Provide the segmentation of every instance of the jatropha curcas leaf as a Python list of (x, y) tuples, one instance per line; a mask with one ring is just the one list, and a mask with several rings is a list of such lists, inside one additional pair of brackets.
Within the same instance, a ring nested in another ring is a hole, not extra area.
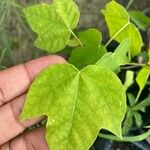
[(144, 68), (140, 70), (136, 78), (136, 81), (139, 87), (139, 91), (137, 96), (136, 101), (138, 100), (147, 82), (150, 75), (150, 69), (145, 67)]
[(126, 108), (126, 99), (125, 92), (124, 88), (116, 74), (110, 70), (96, 65), (91, 65), (84, 68), (80, 71), (71, 64), (58, 64), (49, 67), (42, 72), (33, 83), (30, 88), (21, 116), (20, 115), (21, 120), (37, 117), (43, 115), (47, 115), (48, 119), (46, 126), (47, 127), (46, 138), (51, 150), (88, 150), (93, 143), (97, 136), (100, 129), (106, 129), (110, 131), (119, 137), (121, 137), (121, 124), (125, 114)]
[[(136, 78), (136, 81), (139, 87), (139, 91), (137, 96), (136, 101), (138, 100), (147, 82), (150, 75), (150, 69), (147, 67), (145, 67), (141, 69), (138, 74)], [(150, 62), (150, 50), (148, 52), (149, 58), (148, 65)]]
[(130, 22), (130, 18), (129, 15), (123, 6), (122, 6), (118, 3), (114, 1), (110, 1), (106, 6), (106, 9), (101, 11), (104, 14), (106, 21), (107, 24), (109, 29), (109, 33), (111, 38), (109, 42), (105, 45), (107, 46), (113, 40), (115, 40), (119, 42), (120, 44), (125, 38), (129, 38), (131, 42), (131, 48), (130, 52), (132, 56), (134, 56), (138, 54), (141, 50), (141, 48), (143, 45), (142, 37), (141, 37), (140, 33), (136, 27), (135, 25)]
[(47, 51), (53, 53), (63, 49), (67, 44), (69, 41), (70, 37), (73, 32), (72, 30), (77, 26), (79, 18), (80, 15), (77, 7), (73, 0), (54, 0), (53, 4), (48, 4), (44, 3), (29, 7), (24, 9), (24, 13), (27, 19), (27, 20), (31, 27), (34, 32), (38, 34), (38, 37), (36, 41), (35, 40), (35, 45), (39, 48)]
[(146, 16), (143, 12), (137, 11), (129, 11), (129, 14), (132, 21), (136, 24), (138, 28), (144, 31), (148, 30), (150, 27), (150, 17)]
[(102, 55), (104, 56), (96, 62), (96, 65), (98, 65), (111, 69), (113, 71), (114, 71), (118, 70), (121, 65), (125, 65), (125, 64), (129, 63), (129, 60), (127, 56), (127, 52), (131, 51), (130, 50), (130, 41), (127, 37), (126, 39), (124, 39), (114, 52), (115, 53), (110, 52), (105, 54), (106, 55)]
[(68, 62), (72, 64), (78, 68), (79, 69), (81, 69), (88, 65), (90, 65), (94, 64), (107, 52), (105, 48), (101, 45), (102, 39), (101, 31), (100, 33), (97, 29), (91, 28), (86, 30), (82, 32), (80, 32), (79, 31), (78, 36), (83, 45), (83, 47), (78, 47), (72, 51), (72, 52), (69, 58)]

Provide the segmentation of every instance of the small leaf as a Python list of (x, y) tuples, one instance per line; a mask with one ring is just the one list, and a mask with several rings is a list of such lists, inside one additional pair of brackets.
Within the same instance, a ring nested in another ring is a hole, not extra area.
[(140, 89), (137, 98), (138, 96), (137, 100), (138, 99), (147, 82), (148, 78), (150, 74), (150, 69), (145, 67), (146, 68), (141, 69), (136, 78), (136, 81)]
[(124, 86), (125, 90), (127, 90), (134, 82), (134, 72), (129, 70), (126, 72), (126, 76)]
[(148, 29), (149, 27), (150, 29), (150, 17), (147, 16), (142, 13), (143, 12), (137, 11), (130, 11), (129, 14), (132, 21), (136, 24), (138, 28), (144, 31)]
[(48, 115), (47, 128), (47, 134), (46, 132), (47, 141), (51, 148), (51, 150), (86, 150), (90, 148), (96, 138), (98, 134), (100, 129), (106, 129), (121, 137), (121, 124), (125, 114), (126, 108), (126, 99), (125, 92), (123, 86), (118, 78), (115, 73), (108, 69), (94, 65), (88, 66), (80, 71), (71, 65), (69, 64), (60, 64), (58, 65), (54, 65), (48, 68), (41, 73), (33, 83), (30, 88), (21, 116), (21, 120), (22, 119), (32, 118), (44, 115)]
[(129, 15), (128, 14), (126, 10), (118, 3), (114, 1), (110, 1), (106, 6), (106, 10), (102, 10), (103, 13), (105, 17), (109, 30), (109, 32), (111, 39), (107, 44), (106, 46), (113, 40), (115, 40), (119, 42), (120, 43), (126, 38), (128, 37), (130, 39), (131, 43), (131, 47), (130, 51), (132, 56), (134, 56), (138, 54), (141, 50), (141, 48), (143, 45), (142, 38), (138, 30), (135, 25), (133, 25), (130, 21)]
[(150, 95), (145, 99), (143, 100), (135, 106), (133, 108), (134, 111), (140, 111), (145, 112), (146, 109), (149, 105), (150, 107)]
[(134, 95), (130, 93), (127, 93), (127, 95), (129, 102), (129, 106), (132, 107), (135, 105), (135, 99), (136, 99)]
[(79, 31), (78, 36), (80, 40), (84, 46), (83, 47), (79, 47), (74, 50), (73, 51), (70, 56), (68, 62), (74, 65), (78, 68), (81, 69), (88, 65), (90, 65), (94, 64), (106, 53), (106, 49), (102, 46), (101, 47), (102, 36), (100, 32), (98, 30), (94, 29), (89, 29), (83, 32), (80, 32)]
[(79, 12), (77, 7), (75, 3), (71, 0), (54, 0), (54, 4), (48, 4), (44, 3), (29, 7), (25, 9), (24, 8), (24, 13), (27, 19), (27, 20), (31, 27), (34, 32), (38, 34), (38, 37), (35, 43), (35, 45), (39, 48), (53, 53), (63, 49), (67, 44), (71, 35), (72, 31), (76, 26), (78, 22), (79, 18)]
[(137, 127), (141, 127), (141, 126), (143, 122), (141, 114), (137, 112), (134, 112), (135, 123)]
[(133, 112), (130, 110), (128, 110), (126, 114), (125, 121), (124, 119), (123, 126), (123, 135), (127, 135), (133, 126), (134, 122), (133, 117)]
[(105, 54), (101, 59), (96, 62), (96, 64), (110, 69), (113, 71), (115, 71), (122, 65), (124, 65), (128, 63), (129, 61), (129, 60), (126, 55), (127, 53), (130, 49), (130, 43), (129, 39), (125, 39), (118, 47), (115, 51), (116, 52), (112, 53), (110, 52)]

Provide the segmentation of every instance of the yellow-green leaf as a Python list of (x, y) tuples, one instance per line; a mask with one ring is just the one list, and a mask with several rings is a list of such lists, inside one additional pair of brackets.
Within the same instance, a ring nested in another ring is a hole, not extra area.
[(81, 32), (80, 33), (79, 31), (78, 36), (83, 45), (83, 47), (79, 47), (73, 50), (69, 58), (68, 62), (72, 64), (78, 68), (79, 69), (81, 69), (88, 65), (90, 65), (94, 64), (106, 53), (106, 49), (101, 45), (102, 39), (101, 31), (100, 33), (97, 29), (91, 28), (85, 31)]
[(96, 62), (96, 65), (98, 65), (111, 69), (113, 71), (114, 71), (118, 70), (121, 65), (124, 65), (128, 63), (129, 61), (129, 59), (127, 57), (127, 53), (130, 49), (130, 43), (129, 39), (126, 39), (122, 41), (122, 42), (117, 48), (114, 53), (108, 52), (110, 53), (105, 53), (107, 54), (103, 55), (103, 57)]
[(27, 20), (31, 27), (34, 32), (38, 34), (38, 37), (36, 41), (35, 40), (35, 45), (39, 48), (50, 52), (53, 53), (63, 49), (67, 44), (71, 35), (72, 31), (76, 26), (78, 22), (79, 18), (79, 12), (77, 7), (73, 0), (54, 0), (53, 4), (48, 4), (44, 3), (29, 7), (28, 7), (24, 9), (24, 13), (27, 19)]
[(46, 125), (47, 129), (46, 135), (48, 144), (50, 145), (51, 150), (88, 150), (95, 140), (98, 134), (100, 129), (106, 129), (110, 131), (120, 137), (121, 137), (121, 124), (125, 114), (126, 110), (126, 100), (125, 91), (118, 77), (111, 70), (101, 67), (94, 65), (88, 66), (80, 71), (73, 66), (69, 64), (61, 64), (55, 65), (49, 67), (42, 72), (33, 83), (30, 88), (21, 117), (21, 119), (26, 119), (43, 115), (48, 115), (48, 120)]
[(140, 89), (138, 94), (137, 99), (138, 99), (147, 82), (148, 78), (150, 74), (150, 69), (145, 67), (146, 68), (141, 69), (136, 78), (136, 81)]
[(107, 46), (112, 40), (115, 40), (119, 42), (120, 44), (125, 38), (129, 38), (131, 42), (131, 51), (130, 51), (132, 56), (134, 56), (138, 54), (141, 50), (141, 48), (143, 45), (142, 37), (141, 36), (138, 30), (135, 25), (130, 22), (129, 14), (127, 12), (123, 6), (122, 6), (118, 3), (114, 1), (110, 1), (106, 6), (106, 10), (102, 10), (102, 11), (104, 15), (109, 29), (109, 33), (111, 38), (109, 42), (105, 45)]

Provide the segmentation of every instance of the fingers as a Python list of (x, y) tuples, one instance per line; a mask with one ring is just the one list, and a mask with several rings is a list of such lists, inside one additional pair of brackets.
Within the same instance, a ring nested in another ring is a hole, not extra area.
[(43, 117), (37, 118), (38, 119), (27, 120), (23, 122), (20, 122), (19, 119), (18, 119), (22, 109), (24, 103), (25, 97), (25, 95), (21, 96), (16, 99), (12, 101), (11, 101), (0, 108), (0, 125), (1, 123), (0, 132), (0, 145), (1, 145), (6, 142), (10, 140), (15, 137), (26, 129), (26, 128), (31, 126), (43, 119)]
[(49, 65), (52, 64), (61, 63), (65, 63), (65, 61), (62, 57), (53, 55), (54, 56), (47, 56), (37, 59), (31, 61), (24, 64), (18, 65), (16, 66), (0, 72), (0, 106), (1, 106), (11, 100), (18, 96), (19, 96), (26, 92), (28, 88), (32, 81), (38, 73)]
[(5, 144), (0, 147), (0, 150), (49, 150), (48, 146), (45, 139), (45, 129), (43, 128), (39, 128), (41, 129), (37, 129), (27, 133), (24, 135), (20, 136), (16, 138), (10, 142)]

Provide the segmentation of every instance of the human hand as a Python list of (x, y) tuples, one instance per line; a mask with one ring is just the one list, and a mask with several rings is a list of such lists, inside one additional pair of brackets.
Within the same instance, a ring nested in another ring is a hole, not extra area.
[(0, 150), (47, 150), (49, 149), (45, 139), (45, 129), (43, 128), (37, 129), (24, 134), (21, 133), (27, 128), (39, 122), (42, 118), (27, 120), (21, 123), (18, 119), (22, 109), (25, 99), (27, 91), (31, 83), (38, 73), (49, 65), (51, 64), (60, 63), (65, 63), (65, 61), (62, 57), (52, 55), (54, 56), (47, 56), (19, 65), (0, 72)]

